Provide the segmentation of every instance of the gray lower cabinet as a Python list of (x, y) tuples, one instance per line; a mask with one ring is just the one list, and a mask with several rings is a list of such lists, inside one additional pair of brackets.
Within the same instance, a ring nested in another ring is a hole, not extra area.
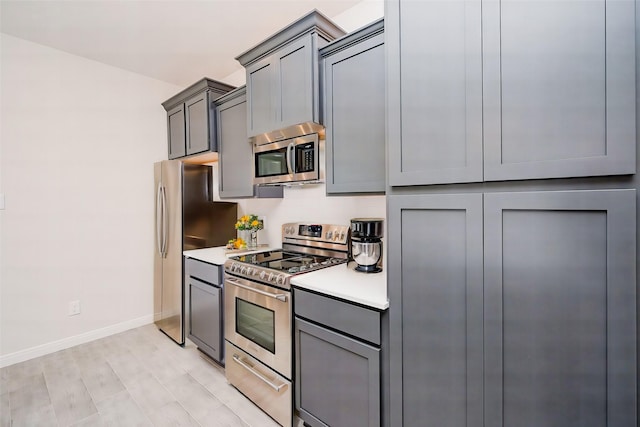
[(223, 267), (188, 258), (185, 259), (185, 294), (187, 334), (190, 340), (194, 342), (202, 352), (206, 354), (219, 363), (224, 364), (223, 335), (223, 310), (222, 283)]
[(393, 195), (389, 197), (389, 234), (401, 237), (389, 240), (389, 271), (391, 320), (391, 425), (435, 426), (637, 426), (636, 273), (636, 190), (592, 190), (580, 191), (515, 192), (464, 194)]
[(483, 426), (483, 338), (482, 194), (389, 196), (388, 223), (389, 236), (399, 236), (388, 240), (388, 270), (391, 328), (391, 425), (434, 427)]
[(236, 58), (246, 69), (247, 103), (247, 134), (251, 137), (302, 123), (320, 121), (319, 100), (319, 66), (318, 49), (334, 38), (344, 35), (343, 31), (322, 14), (314, 10), (288, 26), (268, 39)]
[(514, 427), (535, 426), (610, 426), (637, 426), (636, 317), (636, 190), (607, 190), (486, 194), (484, 207), (485, 225), (485, 310), (485, 425)]
[(630, 174), (635, 173), (636, 2), (632, 0), (532, 1), (507, 0), (457, 1), (416, 1), (392, 0), (385, 3), (385, 43), (388, 61), (388, 89), (389, 181), (392, 186)]
[(234, 87), (211, 79), (203, 78), (166, 101), (161, 103), (167, 112), (168, 142), (168, 159), (175, 159), (198, 155), (216, 151), (215, 125), (213, 101), (234, 88)]
[(295, 405), (301, 419), (308, 425), (315, 427), (324, 426), (376, 427), (381, 425), (382, 413), (381, 382), (381, 313), (376, 311), (301, 290), (294, 288), (296, 392)]
[(385, 165), (385, 88), (384, 21), (381, 19), (359, 30), (333, 42), (320, 50), (323, 74), (321, 93), (321, 101), (324, 110), (323, 119), (326, 130), (326, 186), (328, 194), (357, 193), (384, 193), (386, 172)]

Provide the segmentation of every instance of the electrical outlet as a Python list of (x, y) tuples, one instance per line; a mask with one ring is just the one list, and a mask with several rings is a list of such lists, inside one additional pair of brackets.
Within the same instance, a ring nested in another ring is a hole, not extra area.
[(258, 216), (258, 220), (262, 222), (263, 229), (266, 228), (266, 216)]
[(74, 300), (76, 301), (71, 301), (69, 302), (68, 313), (69, 316), (72, 316), (80, 314), (81, 310), (80, 309), (80, 301), (78, 300)]

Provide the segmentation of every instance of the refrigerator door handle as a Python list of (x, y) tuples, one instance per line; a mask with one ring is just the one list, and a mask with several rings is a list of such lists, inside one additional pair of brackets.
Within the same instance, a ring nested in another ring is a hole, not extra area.
[(163, 227), (162, 235), (163, 233), (162, 253), (163, 257), (166, 257), (167, 253), (168, 217), (166, 194), (166, 190), (164, 186), (162, 186), (162, 223)]
[(162, 222), (163, 218), (162, 199), (162, 186), (159, 182), (156, 195), (156, 244), (158, 253), (161, 255), (163, 254), (162, 245), (163, 238), (162, 233)]

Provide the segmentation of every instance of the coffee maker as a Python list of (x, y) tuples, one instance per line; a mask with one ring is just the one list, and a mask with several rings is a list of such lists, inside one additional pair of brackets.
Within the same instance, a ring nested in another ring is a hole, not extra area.
[(382, 255), (383, 219), (375, 218), (353, 218), (351, 221), (351, 241), (349, 253), (349, 261), (348, 266), (359, 272), (372, 273), (382, 272)]

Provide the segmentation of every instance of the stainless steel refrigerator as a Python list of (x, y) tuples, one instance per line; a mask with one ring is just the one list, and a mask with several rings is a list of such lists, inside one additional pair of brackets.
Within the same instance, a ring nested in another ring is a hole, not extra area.
[(154, 269), (154, 323), (167, 335), (179, 344), (184, 344), (185, 336), (184, 317), (184, 275), (183, 250), (222, 246), (235, 237), (236, 233), (234, 226), (237, 219), (237, 203), (212, 202), (212, 168), (208, 166), (186, 164), (176, 160), (156, 162), (154, 166), (155, 186), (155, 246)]

